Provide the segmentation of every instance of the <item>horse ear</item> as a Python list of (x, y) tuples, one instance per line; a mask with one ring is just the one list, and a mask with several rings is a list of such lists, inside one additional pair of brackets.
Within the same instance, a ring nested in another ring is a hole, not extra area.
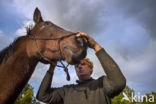
[(43, 22), (43, 21), (40, 10), (37, 8), (36, 8), (34, 12), (34, 16), (33, 17), (34, 21), (36, 24), (42, 22)]

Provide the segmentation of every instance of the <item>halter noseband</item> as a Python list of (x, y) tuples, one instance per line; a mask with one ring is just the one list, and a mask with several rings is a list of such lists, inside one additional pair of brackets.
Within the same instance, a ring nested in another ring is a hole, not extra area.
[(52, 52), (57, 52), (58, 50), (59, 54), (59, 60), (62, 65), (63, 66), (57, 65), (55, 66), (59, 67), (64, 68), (65, 73), (66, 71), (67, 77), (68, 82), (70, 80), (70, 76), (68, 72), (68, 68), (67, 68), (69, 64), (66, 66), (64, 65), (61, 59), (62, 59), (61, 51), (60, 46), (60, 41), (63, 40), (63, 39), (77, 34), (78, 33), (73, 33), (65, 36), (62, 36), (58, 38), (37, 38), (31, 35), (28, 35), (29, 38), (33, 40), (34, 40), (34, 42), (38, 50), (38, 52), (42, 58), (49, 62), (49, 63), (54, 64), (52, 62), (49, 58), (44, 56), (41, 52), (39, 48), (36, 40), (58, 40), (58, 45), (57, 50), (53, 50)]

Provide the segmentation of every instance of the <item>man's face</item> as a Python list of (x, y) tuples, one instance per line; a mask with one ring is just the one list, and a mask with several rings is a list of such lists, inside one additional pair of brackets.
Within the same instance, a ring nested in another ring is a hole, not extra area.
[(81, 61), (80, 62), (80, 63), (76, 65), (75, 66), (76, 72), (78, 77), (80, 78), (86, 76), (90, 77), (92, 70), (93, 69), (89, 67), (85, 62)]

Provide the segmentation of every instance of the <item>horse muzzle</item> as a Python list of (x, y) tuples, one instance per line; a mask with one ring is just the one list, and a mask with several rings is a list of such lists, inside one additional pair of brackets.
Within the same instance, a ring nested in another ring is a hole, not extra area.
[(66, 57), (67, 60), (66, 61), (70, 64), (76, 64), (80, 62), (80, 60), (81, 60), (86, 57), (87, 53), (87, 47), (81, 47), (80, 49), (71, 47), (72, 46), (66, 46), (68, 47), (64, 47), (64, 50), (67, 55), (67, 59)]

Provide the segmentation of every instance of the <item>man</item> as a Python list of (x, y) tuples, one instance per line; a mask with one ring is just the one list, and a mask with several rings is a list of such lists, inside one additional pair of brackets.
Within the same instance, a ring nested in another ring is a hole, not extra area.
[(44, 78), (41, 84), (37, 95), (37, 99), (46, 103), (57, 104), (110, 104), (111, 102), (111, 98), (112, 98), (120, 93), (124, 88), (126, 84), (126, 80), (117, 64), (114, 61), (107, 53), (93, 38), (86, 34), (81, 32), (78, 32), (77, 36), (80, 37), (86, 37), (88, 40), (89, 47), (95, 50), (97, 56), (106, 74), (107, 75), (101, 77), (96, 80), (91, 78), (91, 74), (93, 70), (93, 64), (87, 59), (85, 59), (81, 60), (79, 64), (75, 66), (76, 72), (79, 79), (75, 85), (68, 85), (58, 88), (51, 88), (51, 83), (55, 66), (56, 65), (51, 65)]

